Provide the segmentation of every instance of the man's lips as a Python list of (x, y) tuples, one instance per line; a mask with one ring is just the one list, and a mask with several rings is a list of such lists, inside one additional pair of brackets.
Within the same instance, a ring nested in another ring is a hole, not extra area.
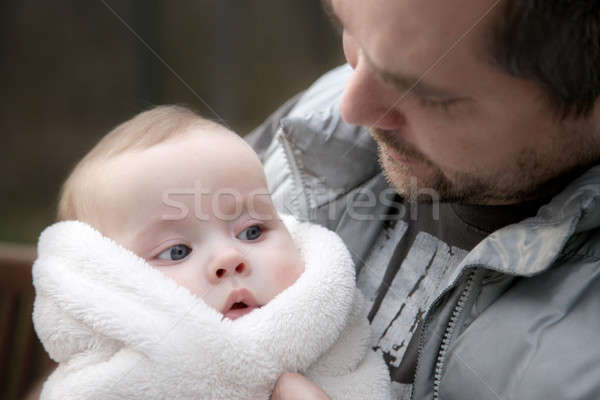
[(234, 320), (249, 313), (260, 306), (255, 299), (251, 292), (246, 289), (238, 289), (230, 293), (221, 312), (227, 318)]
[(403, 164), (409, 164), (415, 161), (413, 158), (409, 158), (407, 155), (399, 153), (396, 151), (386, 146), (385, 145), (385, 150), (388, 155), (397, 162)]

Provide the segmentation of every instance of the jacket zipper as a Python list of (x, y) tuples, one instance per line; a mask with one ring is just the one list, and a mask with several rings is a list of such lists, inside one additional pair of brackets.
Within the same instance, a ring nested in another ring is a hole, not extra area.
[(305, 187), (301, 174), (296, 164), (296, 160), (293, 154), (293, 151), (287, 138), (281, 132), (277, 134), (276, 138), (280, 144), (287, 162), (292, 177), (293, 187), (293, 198), (289, 200), (294, 204), (295, 208), (294, 213), (289, 210), (287, 211), (291, 214), (297, 214), (296, 216), (300, 219), (309, 220), (309, 214), (308, 210), (309, 204), (305, 191), (301, 188)]
[[(467, 283), (461, 294), (457, 303), (454, 308), (449, 322), (446, 328), (441, 347), (437, 357), (434, 379), (434, 400), (439, 400), (439, 393), (441, 381), (441, 375), (443, 371), (443, 366), (450, 343), (451, 337), (456, 325), (456, 322), (464, 309), (466, 301), (472, 291), (474, 278), (477, 270), (474, 266), (473, 269), (468, 272)], [(436, 306), (440, 299), (444, 297), (464, 276), (468, 267), (465, 267), (462, 272), (454, 281), (452, 285), (448, 286), (432, 304), (425, 315), (419, 334), (419, 345), (417, 353), (417, 364), (415, 370), (415, 375), (413, 379), (413, 384), (410, 399), (415, 400), (415, 383), (419, 368), (419, 363), (424, 347), (424, 333), (427, 327), (430, 313), (432, 309)]]
[(440, 385), (449, 348), (454, 336), (456, 329), (456, 325), (465, 308), (465, 305), (472, 291), (475, 272), (473, 269), (468, 275), (465, 287), (462, 292), (453, 310), (442, 340), (435, 367), (433, 394), (433, 400), (439, 400)]

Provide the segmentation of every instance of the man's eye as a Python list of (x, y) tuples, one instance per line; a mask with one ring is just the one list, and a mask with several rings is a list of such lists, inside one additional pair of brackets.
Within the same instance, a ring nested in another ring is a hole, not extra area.
[(186, 257), (191, 253), (191, 249), (187, 246), (182, 244), (178, 244), (169, 248), (161, 253), (156, 257), (159, 259), (173, 261), (177, 261), (182, 259)]
[(440, 109), (444, 111), (449, 111), (447, 110), (459, 100), (455, 99), (441, 100), (433, 99), (421, 98), (420, 100), (421, 104), (425, 107), (432, 108), (436, 108)]
[(238, 239), (245, 240), (249, 240), (249, 241), (258, 239), (261, 235), (262, 234), (262, 230), (261, 226), (257, 225), (253, 225), (245, 229), (236, 236)]

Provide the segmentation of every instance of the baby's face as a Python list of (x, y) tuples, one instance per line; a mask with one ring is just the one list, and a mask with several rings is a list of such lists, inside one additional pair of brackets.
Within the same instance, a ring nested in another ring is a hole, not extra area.
[(294, 283), (304, 270), (303, 261), (288, 232), (278, 217), (270, 198), (260, 161), (250, 147), (223, 132), (202, 129), (175, 141), (164, 143), (140, 152), (123, 154), (112, 160), (103, 168), (99, 196), (101, 216), (94, 224), (105, 234), (148, 261), (152, 265), (229, 318), (234, 319), (266, 304), (279, 293)]

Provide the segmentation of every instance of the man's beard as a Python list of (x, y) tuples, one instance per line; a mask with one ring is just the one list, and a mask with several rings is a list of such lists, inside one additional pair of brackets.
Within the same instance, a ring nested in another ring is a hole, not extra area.
[[(596, 158), (590, 153), (579, 155), (577, 161), (571, 161), (572, 167), (554, 173), (547, 160), (544, 164), (535, 149), (523, 149), (509, 166), (501, 171), (444, 171), (424, 154), (408, 143), (404, 142), (392, 132), (371, 128), (370, 131), (378, 145), (379, 162), (387, 181), (401, 196), (410, 201), (427, 202), (459, 202), (465, 204), (513, 204), (551, 196), (564, 187), (565, 183), (577, 176), (597, 162)], [(389, 154), (390, 150), (409, 160), (409, 163), (400, 163)], [(563, 134), (573, 134), (571, 131)]]

